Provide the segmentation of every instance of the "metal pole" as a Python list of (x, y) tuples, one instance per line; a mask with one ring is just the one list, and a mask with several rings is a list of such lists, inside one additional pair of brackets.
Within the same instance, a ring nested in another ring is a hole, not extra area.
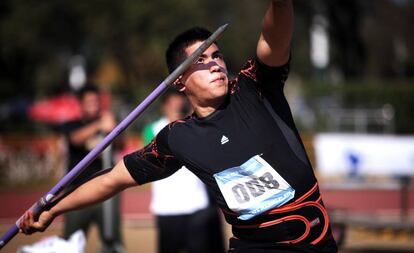
[[(102, 207), (102, 220), (103, 238), (102, 248), (103, 246), (102, 252), (107, 252), (111, 251), (110, 247), (114, 244), (114, 236), (115, 236), (112, 232), (114, 227), (115, 227), (113, 215), (115, 214), (113, 210), (115, 202), (114, 201), (114, 197), (110, 198), (103, 202)], [(109, 145), (102, 153), (102, 162), (103, 168), (109, 168), (113, 166), (112, 159), (112, 145)]]

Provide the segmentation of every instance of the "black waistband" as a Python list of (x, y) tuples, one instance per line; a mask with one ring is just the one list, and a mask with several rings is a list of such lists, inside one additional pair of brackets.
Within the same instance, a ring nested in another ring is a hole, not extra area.
[(269, 211), (248, 221), (244, 221), (237, 219), (237, 215), (227, 212), (225, 217), (232, 226), (234, 236), (241, 239), (265, 242), (294, 243), (305, 242), (312, 244), (317, 244), (331, 236), (329, 225), (329, 218), (320, 196), (317, 184), (302, 196), (296, 199), (295, 201), (283, 206)]
[(337, 253), (338, 249), (335, 240), (332, 238), (323, 242), (316, 246), (310, 245), (306, 243), (288, 244), (275, 243), (261, 242), (255, 242), (238, 239), (233, 237), (234, 238), (230, 238), (229, 249), (229, 253), (246, 253), (269, 252), (275, 253), (298, 252), (310, 252)]

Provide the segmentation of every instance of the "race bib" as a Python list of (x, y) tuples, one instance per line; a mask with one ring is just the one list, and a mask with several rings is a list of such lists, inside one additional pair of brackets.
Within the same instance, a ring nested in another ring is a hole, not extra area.
[(229, 208), (233, 211), (239, 214), (238, 218), (242, 220), (247, 220), (276, 207), (280, 207), (294, 197), (295, 191), (279, 174), (276, 170), (269, 165), (265, 160), (258, 155), (256, 155), (241, 165), (237, 167), (230, 168), (213, 175)]

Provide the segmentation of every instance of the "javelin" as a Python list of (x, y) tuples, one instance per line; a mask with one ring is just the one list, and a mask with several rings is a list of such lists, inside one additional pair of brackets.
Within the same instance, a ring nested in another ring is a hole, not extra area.
[[(165, 91), (167, 87), (173, 83), (179, 76), (183, 74), (192, 63), (212, 44), (213, 44), (226, 28), (229, 25), (227, 24), (221, 26), (206, 40), (183, 62), (162, 82), (159, 85), (150, 95), (146, 98), (123, 120), (95, 147), (66, 175), (45, 195), (38, 201), (30, 207), (30, 209), (35, 217), (39, 215), (52, 200), (79, 175), (82, 171), (86, 169), (89, 164), (118, 136), (150, 105), (155, 99)], [(20, 223), (24, 216), (21, 216), (16, 222), (0, 239), (0, 251), (18, 232)]]

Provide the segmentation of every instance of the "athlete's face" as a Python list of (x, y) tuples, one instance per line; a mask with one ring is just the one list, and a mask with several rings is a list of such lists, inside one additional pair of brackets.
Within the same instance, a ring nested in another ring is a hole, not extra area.
[[(183, 89), (191, 102), (196, 108), (197, 106), (206, 107), (220, 105), (227, 94), (228, 88), (228, 82), (227, 71), (223, 56), (216, 44), (212, 44), (189, 68), (182, 77), (181, 81), (184, 86)], [(194, 52), (203, 42), (197, 42), (185, 49), (187, 56)]]

